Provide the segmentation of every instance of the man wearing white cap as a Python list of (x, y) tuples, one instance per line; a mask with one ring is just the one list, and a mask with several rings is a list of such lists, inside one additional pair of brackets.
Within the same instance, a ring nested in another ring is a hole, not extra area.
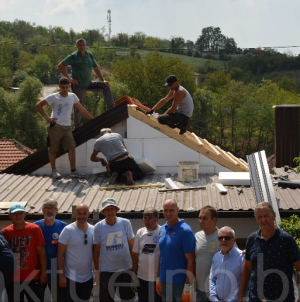
[[(100, 289), (99, 300), (104, 302), (114, 301), (115, 290), (117, 286), (119, 287), (120, 300), (133, 301), (136, 295), (130, 289), (132, 263), (131, 254), (134, 241), (134, 235), (130, 221), (128, 219), (117, 217), (116, 214), (120, 210), (116, 201), (112, 198), (108, 198), (102, 202), (100, 212), (106, 217), (94, 226), (94, 265), (96, 272), (96, 284), (100, 284)], [(118, 286), (120, 283), (124, 283), (124, 286)], [(101, 281), (99, 283), (99, 276)]]
[(44, 288), (43, 284), (47, 283), (47, 262), (45, 248), (45, 241), (40, 227), (30, 222), (25, 222), (26, 211), (22, 203), (15, 203), (10, 207), (8, 215), (12, 221), (12, 224), (3, 229), (2, 232), (10, 247), (14, 253), (17, 261), (17, 266), (13, 280), (6, 289), (9, 302), (24, 301), (24, 297), (25, 295), (28, 301), (43, 301), (44, 292)]

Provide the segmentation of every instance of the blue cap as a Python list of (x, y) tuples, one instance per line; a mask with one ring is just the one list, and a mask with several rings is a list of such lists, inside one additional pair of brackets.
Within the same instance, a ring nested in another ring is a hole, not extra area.
[(100, 210), (100, 214), (106, 207), (111, 206), (115, 206), (119, 211), (119, 206), (118, 208), (117, 203), (115, 199), (111, 198), (109, 198), (105, 199), (102, 203), (101, 209)]
[(10, 207), (9, 212), (10, 213), (14, 213), (19, 211), (21, 212), (25, 212), (25, 206), (24, 208), (23, 204), (19, 203), (15, 203)]

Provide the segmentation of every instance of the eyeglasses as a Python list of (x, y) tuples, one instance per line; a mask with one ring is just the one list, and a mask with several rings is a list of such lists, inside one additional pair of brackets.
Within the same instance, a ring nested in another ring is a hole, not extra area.
[(229, 241), (233, 238), (235, 237), (227, 236), (219, 236), (216, 238), (220, 241), (224, 241), (222, 240), (225, 239), (225, 241)]
[(84, 244), (86, 245), (88, 243), (87, 238), (87, 234), (84, 234)]

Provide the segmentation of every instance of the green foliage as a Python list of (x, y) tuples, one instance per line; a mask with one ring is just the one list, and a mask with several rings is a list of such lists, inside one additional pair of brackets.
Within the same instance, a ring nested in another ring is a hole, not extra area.
[(281, 228), (287, 232), (291, 235), (292, 235), (296, 242), (299, 249), (300, 249), (300, 220), (299, 216), (295, 215), (292, 215), (289, 219), (289, 220), (286, 219), (282, 220), (280, 224), (279, 223), (280, 228)]
[(296, 166), (297, 171), (299, 174), (300, 170), (300, 157), (295, 157), (293, 160), (293, 161)]
[(3, 89), (7, 89), (10, 85), (10, 81), (9, 80), (11, 76), (11, 71), (6, 67), (0, 67), (0, 87), (5, 88)]
[(192, 71), (188, 65), (175, 58), (164, 59), (163, 56), (158, 53), (150, 53), (142, 59), (135, 57), (128, 57), (121, 61), (116, 62), (113, 66), (113, 72), (115, 75), (115, 80), (119, 83), (123, 83), (128, 89), (129, 95), (140, 100), (143, 103), (149, 106), (152, 106), (161, 98), (168, 93), (168, 89), (163, 85), (166, 79), (169, 74), (175, 74), (179, 79), (181, 84), (192, 93), (195, 89), (195, 82), (193, 78)]
[(48, 72), (50, 72), (51, 68), (51, 62), (49, 58), (46, 54), (39, 54), (35, 56), (32, 62), (32, 68), (34, 75), (40, 79), (41, 79), (48, 76)]
[(28, 77), (20, 86), (20, 91), (16, 94), (6, 92), (2, 89), (0, 89), (0, 121), (1, 137), (12, 138), (17, 140), (27, 146), (33, 149), (45, 145), (46, 137), (46, 129), (45, 125), (39, 117), (35, 105), (39, 101), (38, 97), (43, 84), (37, 79)]

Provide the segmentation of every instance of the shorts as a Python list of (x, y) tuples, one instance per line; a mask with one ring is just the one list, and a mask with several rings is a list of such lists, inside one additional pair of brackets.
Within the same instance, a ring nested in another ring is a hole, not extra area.
[(58, 125), (59, 124), (55, 124), (52, 126), (47, 128), (49, 129), (47, 129), (50, 141), (50, 145), (48, 149), (51, 153), (56, 153), (58, 152), (60, 148), (61, 143), (65, 151), (70, 150), (75, 150), (76, 144), (71, 129), (71, 127)]

